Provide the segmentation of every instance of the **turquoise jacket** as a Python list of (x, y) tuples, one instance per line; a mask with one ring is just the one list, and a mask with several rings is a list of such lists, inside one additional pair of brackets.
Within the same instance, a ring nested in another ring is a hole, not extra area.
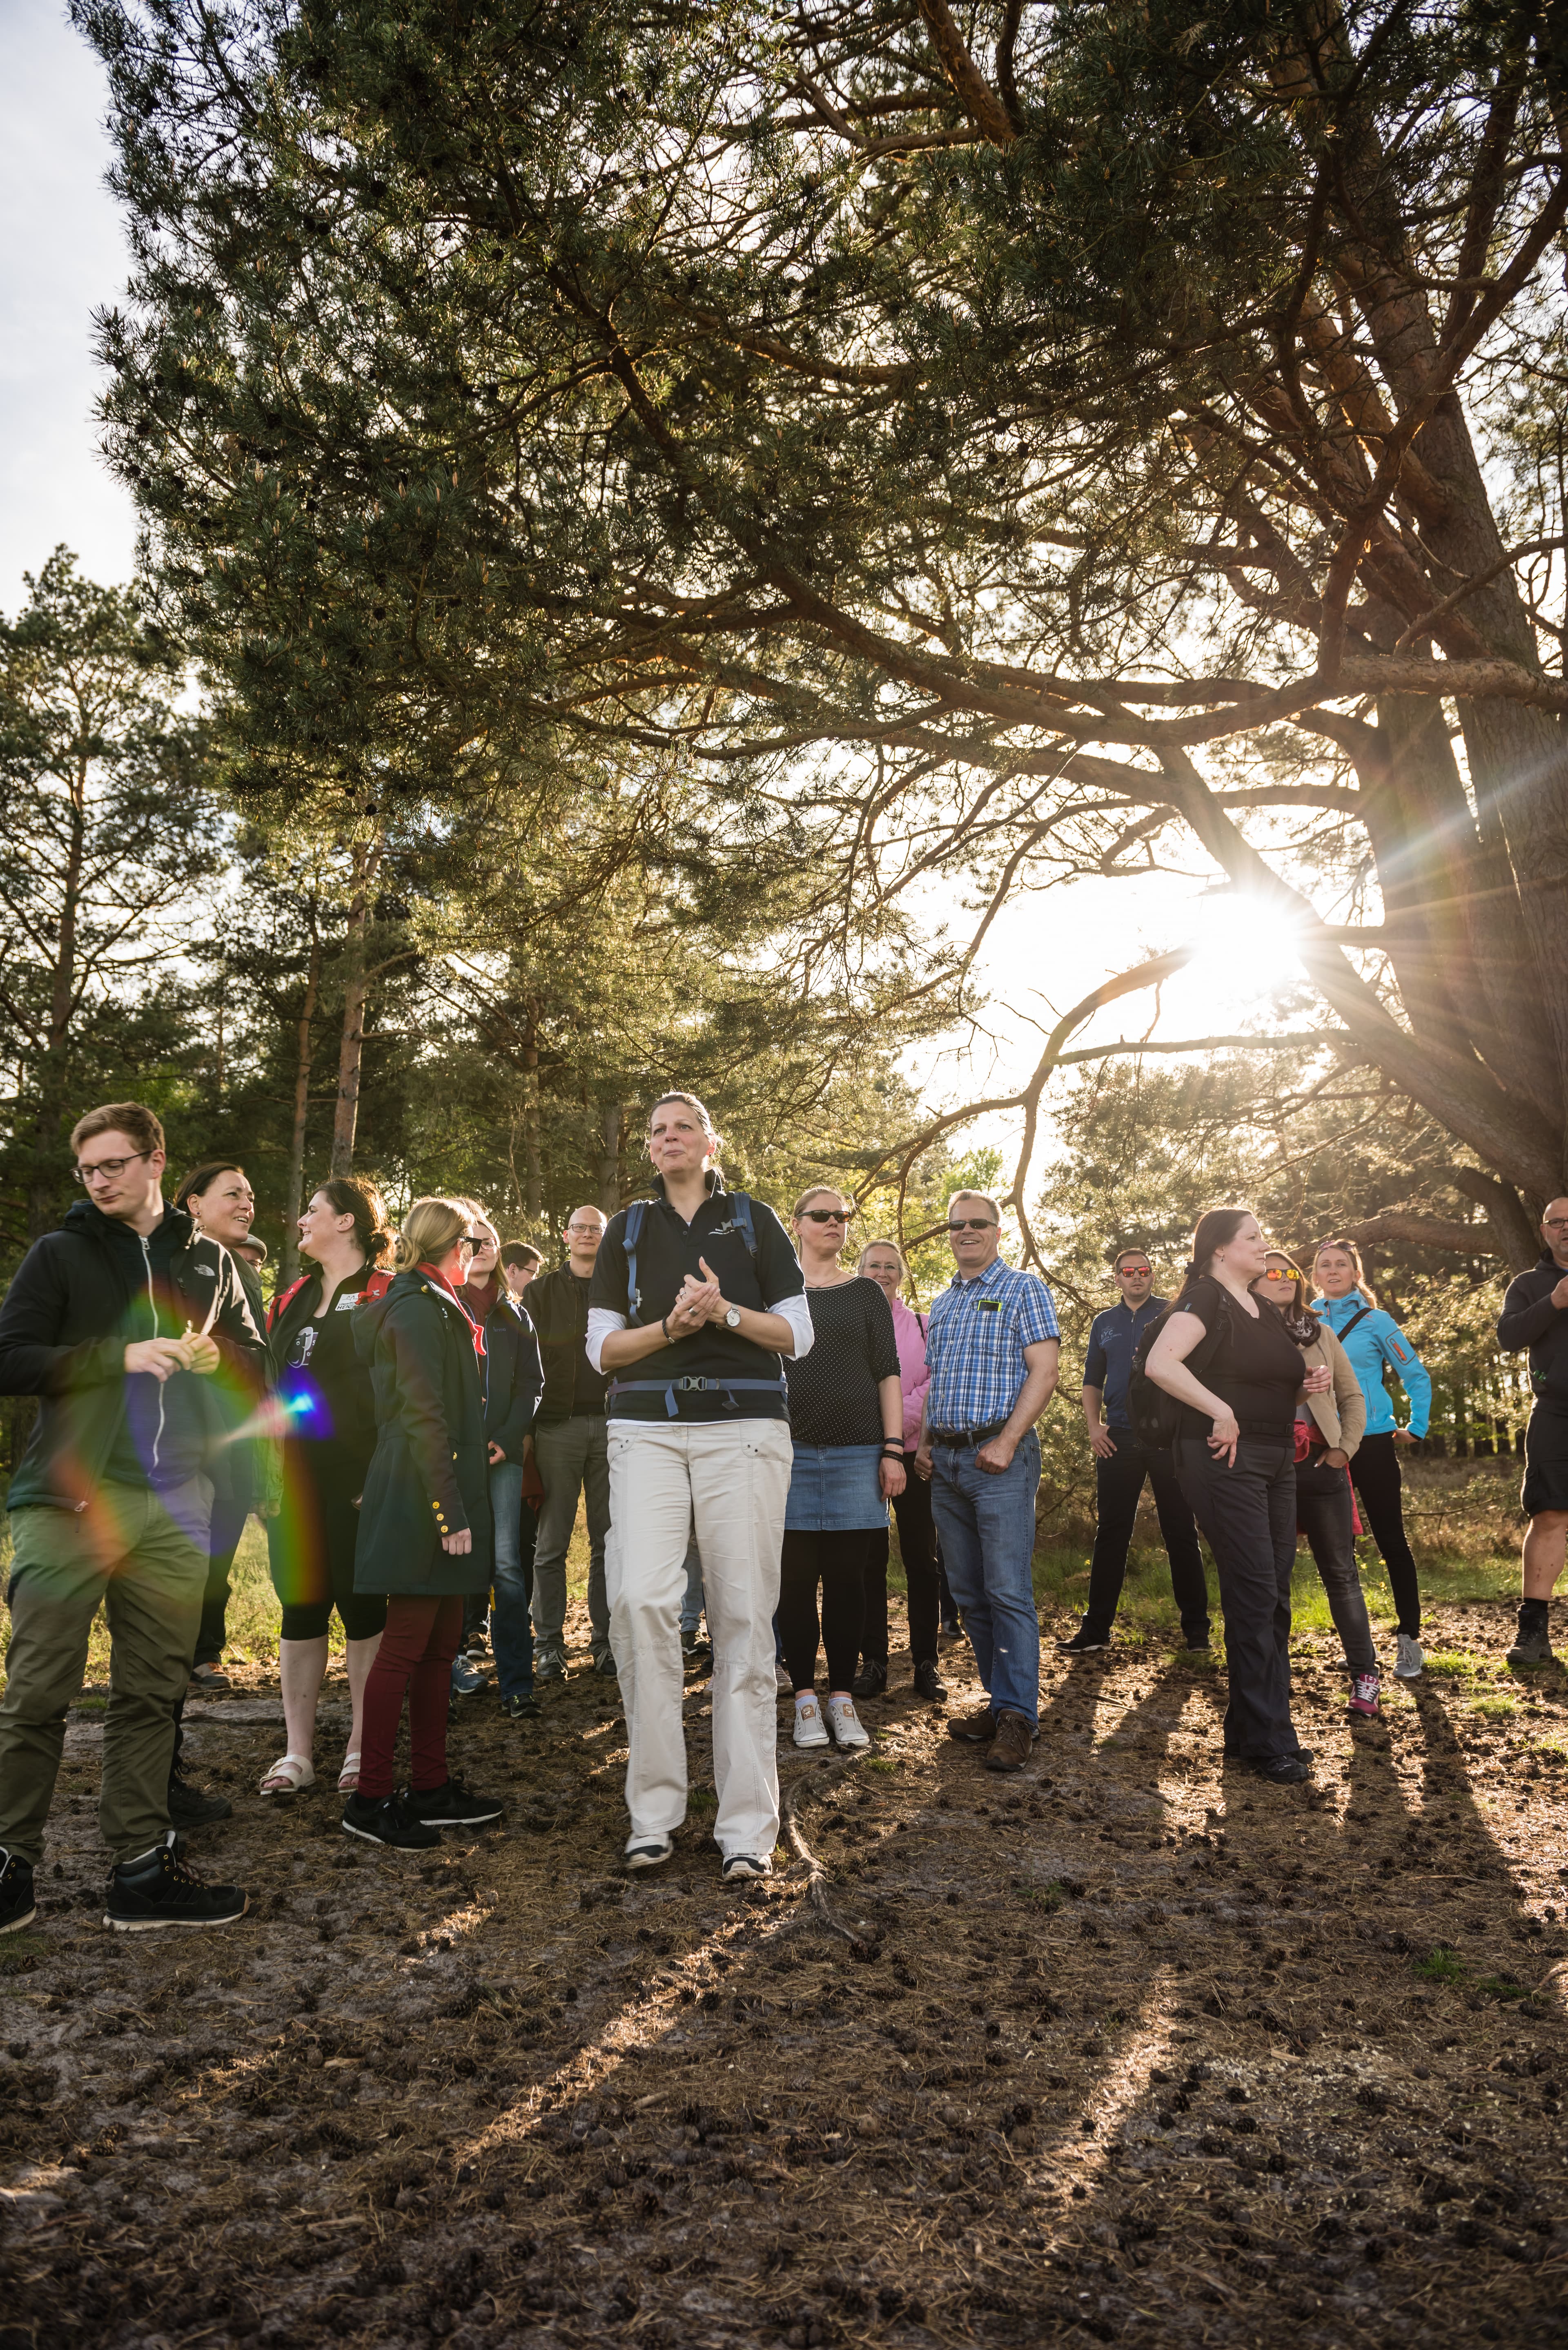
[[(1343, 1297), (1330, 1301), (1319, 1296), (1313, 1301), (1313, 1310), (1340, 1339), (1367, 1400), (1366, 1436), (1393, 1432), (1398, 1425), (1384, 1378), (1385, 1367), (1391, 1368), (1405, 1389), (1410, 1403), (1409, 1431), (1423, 1438), (1428, 1430), (1432, 1380), (1409, 1341), (1392, 1316), (1378, 1307), (1367, 1310), (1367, 1300), (1356, 1288)], [(1354, 1320), (1356, 1326), (1346, 1335), (1346, 1326)]]

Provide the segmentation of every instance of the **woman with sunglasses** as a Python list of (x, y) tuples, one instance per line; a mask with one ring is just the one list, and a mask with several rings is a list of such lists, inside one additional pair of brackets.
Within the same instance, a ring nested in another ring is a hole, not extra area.
[(1379, 1718), (1380, 1680), (1375, 1645), (1356, 1559), (1351, 1465), (1366, 1428), (1366, 1409), (1359, 1380), (1337, 1338), (1306, 1305), (1307, 1278), (1282, 1252), (1270, 1251), (1263, 1275), (1253, 1284), (1253, 1295), (1275, 1307), (1311, 1372), (1321, 1374), (1310, 1392), (1304, 1383), (1294, 1410), (1297, 1524), (1305, 1535), (1345, 1649), (1345, 1666), (1351, 1679), (1350, 1711), (1362, 1718)]
[[(898, 1351), (890, 1305), (882, 1287), (840, 1263), (854, 1209), (840, 1192), (818, 1185), (797, 1201), (793, 1221), (814, 1335), (809, 1355), (786, 1362), (794, 1459), (784, 1521), (778, 1624), (795, 1700), (794, 1744), (803, 1748), (826, 1746), (863, 1747), (870, 1742), (857, 1714), (852, 1688), (864, 1623), (866, 1582), (878, 1543), (885, 1545), (888, 1500), (905, 1491), (904, 1417)], [(819, 1640), (826, 1650), (828, 1685), (826, 1725), (814, 1687)]]
[[(892, 1501), (907, 1586), (910, 1656), (915, 1693), (932, 1703), (942, 1703), (949, 1693), (939, 1674), (938, 1649), (941, 1580), (929, 1484), (913, 1472), (928, 1384), (926, 1318), (908, 1305), (900, 1293), (909, 1278), (908, 1263), (896, 1242), (882, 1239), (865, 1245), (856, 1270), (883, 1289), (891, 1312), (898, 1357), (903, 1412), (904, 1488)], [(888, 1659), (888, 1539), (885, 1529), (872, 1540), (867, 1567), (865, 1620), (861, 1638), (862, 1668), (852, 1685), (855, 1697), (875, 1699), (886, 1689)]]
[[(355, 1565), (355, 1592), (383, 1598), (387, 1622), (366, 1687), (363, 1749), (357, 1789), (341, 1815), (344, 1832), (398, 1849), (429, 1848), (442, 1827), (481, 1825), (502, 1816), (500, 1801), (474, 1794), (450, 1775), (446, 1747), (452, 1664), (461, 1638), (465, 1597), (488, 1589), (493, 1572), (493, 1525), (483, 1394), (484, 1335), (462, 1302), (462, 1290), (473, 1247), (469, 1209), (454, 1198), (432, 1197), (414, 1201), (398, 1236), (395, 1276), (384, 1295), (353, 1315), (355, 1343), (374, 1388), (378, 1442), (365, 1482)], [(405, 1700), (408, 1705), (410, 1783), (407, 1795), (394, 1792), (394, 1750)]]
[[(1411, 1680), (1422, 1673), (1425, 1659), (1419, 1644), (1420, 1596), (1417, 1569), (1403, 1520), (1400, 1449), (1413, 1446), (1427, 1433), (1431, 1399), (1431, 1379), (1409, 1339), (1391, 1315), (1379, 1308), (1355, 1242), (1338, 1236), (1319, 1243), (1312, 1267), (1318, 1292), (1312, 1308), (1338, 1338), (1360, 1383), (1367, 1410), (1366, 1431), (1352, 1464), (1352, 1478), (1386, 1573), (1397, 1610), (1396, 1678)], [(1385, 1379), (1390, 1369), (1409, 1399), (1409, 1426), (1398, 1426)]]

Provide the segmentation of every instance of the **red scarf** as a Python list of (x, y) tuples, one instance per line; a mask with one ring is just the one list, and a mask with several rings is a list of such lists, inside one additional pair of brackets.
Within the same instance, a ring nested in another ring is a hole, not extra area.
[(483, 1361), (485, 1355), (483, 1329), (463, 1305), (453, 1286), (433, 1263), (422, 1261), (417, 1268), (436, 1284), (452, 1299), (470, 1325), (476, 1357)]

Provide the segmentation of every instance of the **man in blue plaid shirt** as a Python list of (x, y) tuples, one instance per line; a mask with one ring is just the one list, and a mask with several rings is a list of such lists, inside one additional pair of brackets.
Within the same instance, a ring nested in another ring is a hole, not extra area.
[(1038, 1733), (1040, 1640), (1032, 1575), (1035, 1496), (1042, 1467), (1036, 1423), (1054, 1389), (1058, 1374), (1059, 1328), (1049, 1290), (1039, 1275), (1010, 1268), (1000, 1257), (1000, 1209), (994, 1199), (964, 1190), (948, 1202), (948, 1231), (957, 1269), (951, 1284), (932, 1302), (926, 1354), (930, 1374), (916, 1469), (932, 1481), (932, 1504), (949, 1583), (973, 1648), (989, 1700), (983, 1711), (949, 1724), (951, 1737), (985, 1746), (987, 1767), (1010, 1773), (1024, 1766)]

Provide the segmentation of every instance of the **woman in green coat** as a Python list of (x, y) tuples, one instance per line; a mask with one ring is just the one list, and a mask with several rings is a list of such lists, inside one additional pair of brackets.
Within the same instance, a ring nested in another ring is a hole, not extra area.
[[(460, 1297), (471, 1247), (469, 1212), (454, 1200), (430, 1197), (414, 1202), (397, 1242), (395, 1277), (383, 1295), (356, 1311), (355, 1346), (369, 1371), (378, 1426), (376, 1448), (364, 1485), (355, 1557), (355, 1592), (388, 1596), (387, 1623), (366, 1687), (358, 1787), (345, 1804), (344, 1831), (400, 1849), (433, 1846), (443, 1825), (476, 1825), (501, 1816), (502, 1804), (475, 1794), (451, 1777), (445, 1753), (451, 1667), (461, 1637), (464, 1597), (490, 1587), (493, 1542), (480, 1366), (484, 1338)], [(411, 1788), (394, 1793), (392, 1759), (405, 1700), (409, 1710)]]

